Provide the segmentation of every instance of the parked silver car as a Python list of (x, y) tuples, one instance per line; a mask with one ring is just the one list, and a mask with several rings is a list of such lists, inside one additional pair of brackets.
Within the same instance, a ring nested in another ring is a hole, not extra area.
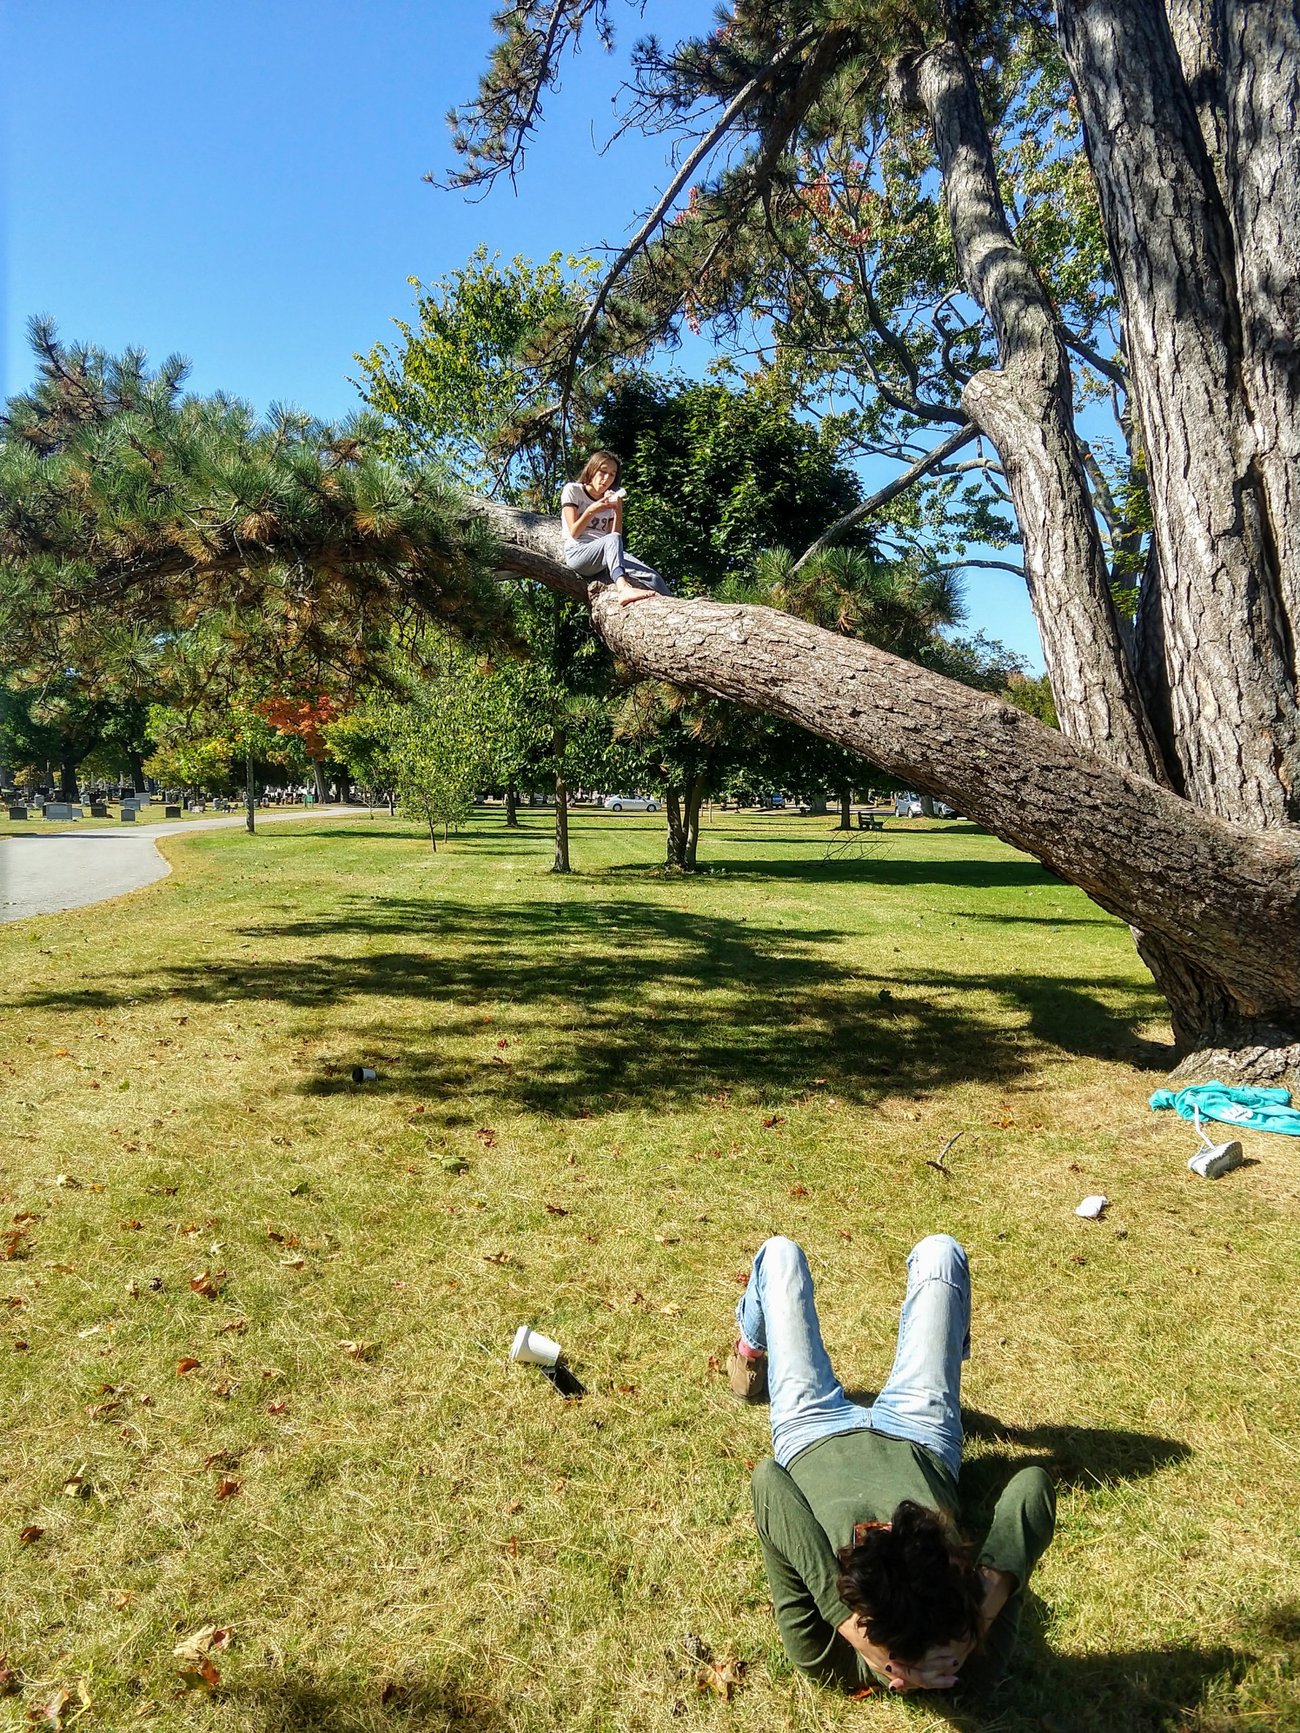
[(655, 799), (634, 795), (609, 795), (604, 798), (603, 805), (606, 810), (615, 811), (637, 811), (658, 812), (658, 803)]

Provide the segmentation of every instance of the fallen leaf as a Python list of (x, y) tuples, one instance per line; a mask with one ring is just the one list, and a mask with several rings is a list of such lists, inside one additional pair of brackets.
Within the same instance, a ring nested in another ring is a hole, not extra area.
[(16, 1338), (13, 1344), (15, 1352), (22, 1352), (29, 1351), (30, 1345), (26, 1339)]
[(138, 1218), (132, 1218), (121, 1222), (121, 1228), (125, 1231), (138, 1231), (142, 1230), (143, 1224)]
[(712, 1691), (728, 1703), (743, 1680), (747, 1663), (734, 1657), (727, 1657), (719, 1660), (706, 1660), (700, 1668), (697, 1677), (697, 1688), (701, 1691)]
[(284, 1414), (287, 1410), (287, 1402), (284, 1400), (279, 1400), (267, 1404), (267, 1413), (274, 1416), (279, 1416)]
[(504, 1542), (504, 1549), (510, 1557), (517, 1557), (518, 1553), (518, 1540), (516, 1536), (511, 1536)]
[(179, 1361), (176, 1368), (176, 1376), (182, 1376), (200, 1368), (201, 1363), (198, 1359), (188, 1355)]
[(803, 1198), (809, 1195), (807, 1187), (802, 1184), (797, 1184), (789, 1188), (789, 1196), (793, 1199), (798, 1199)]
[(115, 1594), (111, 1604), (115, 1610), (124, 1610), (131, 1605), (134, 1599), (134, 1591), (123, 1590)]
[(62, 1487), (63, 1495), (70, 1497), (89, 1497), (92, 1489), (81, 1474), (75, 1474), (66, 1478)]
[(21, 1690), (21, 1680), (17, 1672), (7, 1664), (7, 1656), (0, 1655), (0, 1695), (12, 1694)]
[(6, 1231), (0, 1235), (0, 1261), (15, 1261), (28, 1255), (31, 1249), (28, 1228), (24, 1227)]
[(660, 1234), (655, 1234), (655, 1241), (661, 1245), (668, 1246), (676, 1245), (680, 1243), (680, 1236)]
[(670, 1303), (659, 1308), (660, 1314), (671, 1318), (675, 1318), (682, 1315), (682, 1307), (676, 1304)]
[(280, 1266), (296, 1270), (302, 1270), (305, 1266), (306, 1260), (301, 1256), (290, 1256), (280, 1260)]
[(497, 1042), (497, 1047), (500, 1049), (506, 1049), (509, 1044), (508, 1040), (505, 1038), (500, 1038)]
[(218, 1328), (217, 1334), (233, 1333), (241, 1335), (246, 1333), (249, 1327), (248, 1319), (242, 1316), (230, 1320)]
[(222, 1448), (209, 1454), (204, 1460), (202, 1466), (204, 1472), (208, 1472), (215, 1468), (229, 1469), (235, 1467), (235, 1460), (230, 1451)]
[(45, 1532), (43, 1528), (37, 1525), (28, 1525), (20, 1531), (19, 1538), (20, 1544), (25, 1546), (33, 1544), (42, 1538)]
[(496, 1131), (492, 1128), (484, 1127), (477, 1130), (476, 1135), (483, 1143), (485, 1147), (491, 1148), (497, 1145), (498, 1140)]
[(355, 1341), (345, 1340), (339, 1342), (339, 1346), (348, 1357), (358, 1361), (368, 1361), (373, 1359), (377, 1351), (376, 1344), (363, 1341)]
[(550, 1202), (546, 1202), (544, 1207), (548, 1214), (559, 1217), (567, 1216), (570, 1212), (567, 1208)]
[(219, 1296), (228, 1279), (228, 1273), (224, 1270), (209, 1271), (205, 1269), (190, 1278), (190, 1290), (208, 1299), (214, 1299)]
[(484, 1261), (500, 1266), (510, 1265), (513, 1261), (512, 1254), (505, 1250), (483, 1255)]
[(183, 1663), (181, 1675), (183, 1682), (192, 1687), (215, 1689), (220, 1682), (221, 1674), (211, 1659), (211, 1654), (228, 1646), (232, 1633), (230, 1629), (208, 1624), (193, 1633), (174, 1648), (173, 1655)]
[(764, 1119), (762, 1123), (764, 1129), (773, 1129), (784, 1123), (784, 1117), (779, 1115), (774, 1114)]
[(518, 1514), (522, 1508), (522, 1499), (516, 1498), (510, 1501), (504, 1508), (506, 1514)]
[(55, 1187), (77, 1190), (83, 1188), (83, 1182), (78, 1178), (70, 1174), (60, 1174), (55, 1177)]
[(223, 1476), (215, 1483), (214, 1494), (217, 1500), (226, 1500), (239, 1494), (242, 1490), (242, 1480), (236, 1477)]
[(64, 1717), (72, 1698), (71, 1690), (61, 1686), (47, 1699), (32, 1703), (28, 1710), (28, 1721), (31, 1726), (61, 1729), (66, 1725)]

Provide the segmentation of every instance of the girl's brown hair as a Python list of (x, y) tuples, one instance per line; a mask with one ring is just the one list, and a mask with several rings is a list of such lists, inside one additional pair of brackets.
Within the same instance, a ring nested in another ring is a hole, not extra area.
[(579, 482), (585, 487), (597, 468), (613, 465), (615, 483), (621, 471), (621, 460), (611, 451), (598, 449), (590, 455), (579, 476)]

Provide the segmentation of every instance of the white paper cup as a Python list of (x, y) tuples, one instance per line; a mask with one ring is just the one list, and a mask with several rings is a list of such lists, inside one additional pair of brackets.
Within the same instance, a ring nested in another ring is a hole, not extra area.
[(372, 1068), (358, 1065), (352, 1069), (352, 1082), (357, 1083), (376, 1080), (378, 1072)]
[(554, 1367), (558, 1361), (561, 1351), (559, 1343), (525, 1325), (520, 1326), (515, 1335), (509, 1355), (509, 1361), (522, 1364), (532, 1364), (544, 1367)]

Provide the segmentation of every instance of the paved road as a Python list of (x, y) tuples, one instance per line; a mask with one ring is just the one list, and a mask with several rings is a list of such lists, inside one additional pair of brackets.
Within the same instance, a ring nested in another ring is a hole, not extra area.
[[(0, 923), (83, 907), (137, 890), (167, 875), (172, 869), (155, 845), (156, 839), (199, 830), (243, 827), (243, 815), (137, 825), (116, 830), (52, 827), (0, 838)], [(360, 809), (347, 806), (320, 806), (305, 812), (258, 811), (257, 825), (293, 820), (356, 815)]]

